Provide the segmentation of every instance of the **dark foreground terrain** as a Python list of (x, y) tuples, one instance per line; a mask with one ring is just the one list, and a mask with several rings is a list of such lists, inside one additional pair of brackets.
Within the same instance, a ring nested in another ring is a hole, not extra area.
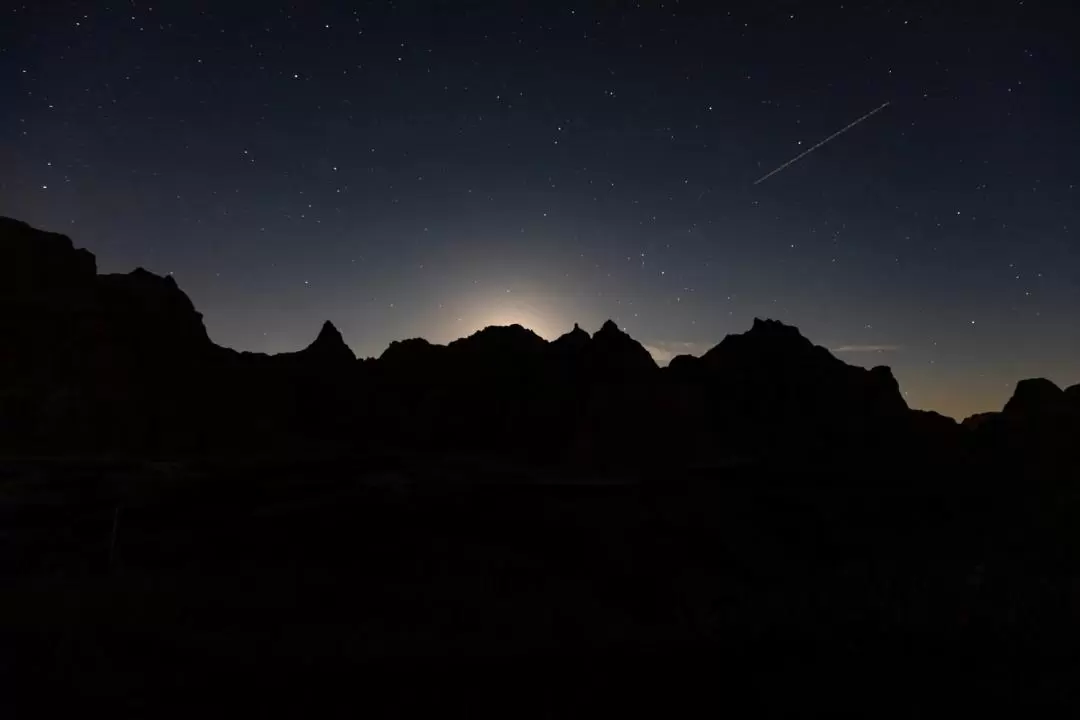
[(780, 321), (761, 319), (697, 357), (681, 356), (660, 369), (643, 346), (609, 321), (591, 335), (579, 326), (550, 342), (519, 326), (490, 327), (444, 346), (413, 339), (392, 343), (379, 358), (358, 359), (330, 322), (306, 349), (274, 356), (239, 352), (213, 344), (195, 307), (173, 280), (148, 273), (98, 274), (94, 257), (65, 237), (0, 217), (0, 708), (17, 714), (196, 715), (320, 714), (333, 709), (370, 716), (575, 717), (793, 714), (910, 717), (1074, 706), (1080, 667), (1080, 387), (1025, 378), (1001, 411), (956, 421), (908, 407), (890, 368), (849, 366)]
[(3, 464), (2, 700), (22, 710), (94, 707), (150, 716), (257, 711), (324, 712), (333, 708), (401, 717), (418, 712), (536, 717), (591, 717), (633, 713), (781, 712), (913, 717), (985, 709), (1060, 708), (1077, 700), (1078, 502), (1074, 492), (1046, 489), (1022, 499), (959, 482), (915, 491), (879, 475), (874, 483), (838, 472), (812, 479), (785, 468), (726, 469), (667, 476), (565, 477), (459, 462), (365, 461), (151, 464), (26, 460)]

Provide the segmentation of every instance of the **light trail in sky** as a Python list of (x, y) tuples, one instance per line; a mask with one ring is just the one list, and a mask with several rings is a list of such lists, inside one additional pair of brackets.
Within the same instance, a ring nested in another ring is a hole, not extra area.
[(807, 150), (755, 181), (752, 185), (757, 185), (802, 159), (806, 156), (849, 130), (890, 105), (891, 101), (888, 101), (826, 138)]

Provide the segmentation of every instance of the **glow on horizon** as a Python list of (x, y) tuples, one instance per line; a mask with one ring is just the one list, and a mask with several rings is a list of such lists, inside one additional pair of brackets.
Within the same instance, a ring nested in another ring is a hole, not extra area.
[(466, 301), (460, 314), (461, 323), (450, 330), (453, 335), (448, 341), (469, 335), (488, 326), (507, 326), (516, 324), (532, 331), (545, 340), (551, 341), (572, 329), (575, 321), (566, 319), (566, 315), (561, 308), (555, 307), (558, 301), (541, 293), (525, 292), (509, 292), (501, 293), (492, 292)]

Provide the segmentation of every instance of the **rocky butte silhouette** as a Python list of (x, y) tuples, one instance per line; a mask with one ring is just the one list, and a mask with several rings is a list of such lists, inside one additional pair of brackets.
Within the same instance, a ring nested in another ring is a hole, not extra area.
[[(489, 327), (443, 346), (417, 338), (394, 342), (377, 358), (358, 359), (329, 321), (302, 351), (270, 355), (220, 348), (209, 339), (201, 316), (173, 280), (144, 271), (99, 276), (94, 256), (65, 237), (0, 217), (0, 578), (5, 586), (0, 618), (0, 697), (73, 703), (105, 698), (111, 710), (207, 704), (227, 693), (272, 710), (291, 692), (297, 711), (362, 695), (370, 710), (381, 694), (395, 715), (446, 712), (452, 696), (431, 689), (452, 675), (469, 715), (499, 687), (514, 688), (514, 716), (610, 715), (643, 710), (679, 716), (716, 694), (717, 677), (731, 680), (724, 696), (791, 713), (832, 682), (853, 707), (917, 711), (937, 701), (911, 689), (912, 668), (946, 678), (939, 686), (1001, 707), (1032, 667), (1042, 669), (1030, 686), (1043, 698), (1076, 687), (1068, 659), (1080, 643), (1076, 605), (1080, 392), (1042, 379), (1022, 380), (1004, 408), (962, 422), (908, 408), (890, 369), (851, 367), (782, 322), (760, 318), (698, 357), (679, 356), (660, 369), (644, 347), (608, 320), (592, 335), (578, 326), (550, 342), (521, 326)], [(532, 681), (557, 671), (584, 679), (580, 685)], [(677, 674), (678, 691), (660, 681)]]
[(543, 464), (575, 463), (626, 466), (719, 463), (736, 458), (797, 464), (843, 462), (884, 453), (903, 461), (954, 458), (981, 446), (996, 453), (1039, 452), (1044, 464), (1057, 464), (1080, 415), (1080, 385), (1062, 391), (1045, 379), (1023, 380), (1002, 412), (960, 425), (937, 414), (910, 410), (889, 368), (849, 366), (780, 321), (758, 319), (746, 333), (730, 335), (699, 358), (681, 355), (661, 370), (644, 347), (608, 320), (593, 336), (578, 327), (550, 343), (521, 326), (489, 327), (442, 347), (420, 339), (393, 342), (378, 359), (358, 360), (329, 321), (307, 349), (272, 356), (224, 349), (209, 340), (201, 316), (171, 277), (159, 277), (140, 268), (126, 274), (97, 275), (94, 255), (73, 246), (70, 238), (0, 218), (0, 328), (6, 340), (0, 355), (0, 420), (7, 449), (64, 453), (113, 452), (167, 454), (315, 447), (358, 453), (373, 447), (513, 456)]

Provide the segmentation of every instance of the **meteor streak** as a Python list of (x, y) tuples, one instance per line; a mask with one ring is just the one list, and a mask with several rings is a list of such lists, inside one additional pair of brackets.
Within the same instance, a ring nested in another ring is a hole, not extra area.
[(778, 167), (754, 182), (753, 185), (757, 185), (802, 159), (804, 157), (882, 110), (889, 105), (892, 101), (887, 101), (880, 106), (859, 118), (842, 129), (831, 135), (792, 159)]

